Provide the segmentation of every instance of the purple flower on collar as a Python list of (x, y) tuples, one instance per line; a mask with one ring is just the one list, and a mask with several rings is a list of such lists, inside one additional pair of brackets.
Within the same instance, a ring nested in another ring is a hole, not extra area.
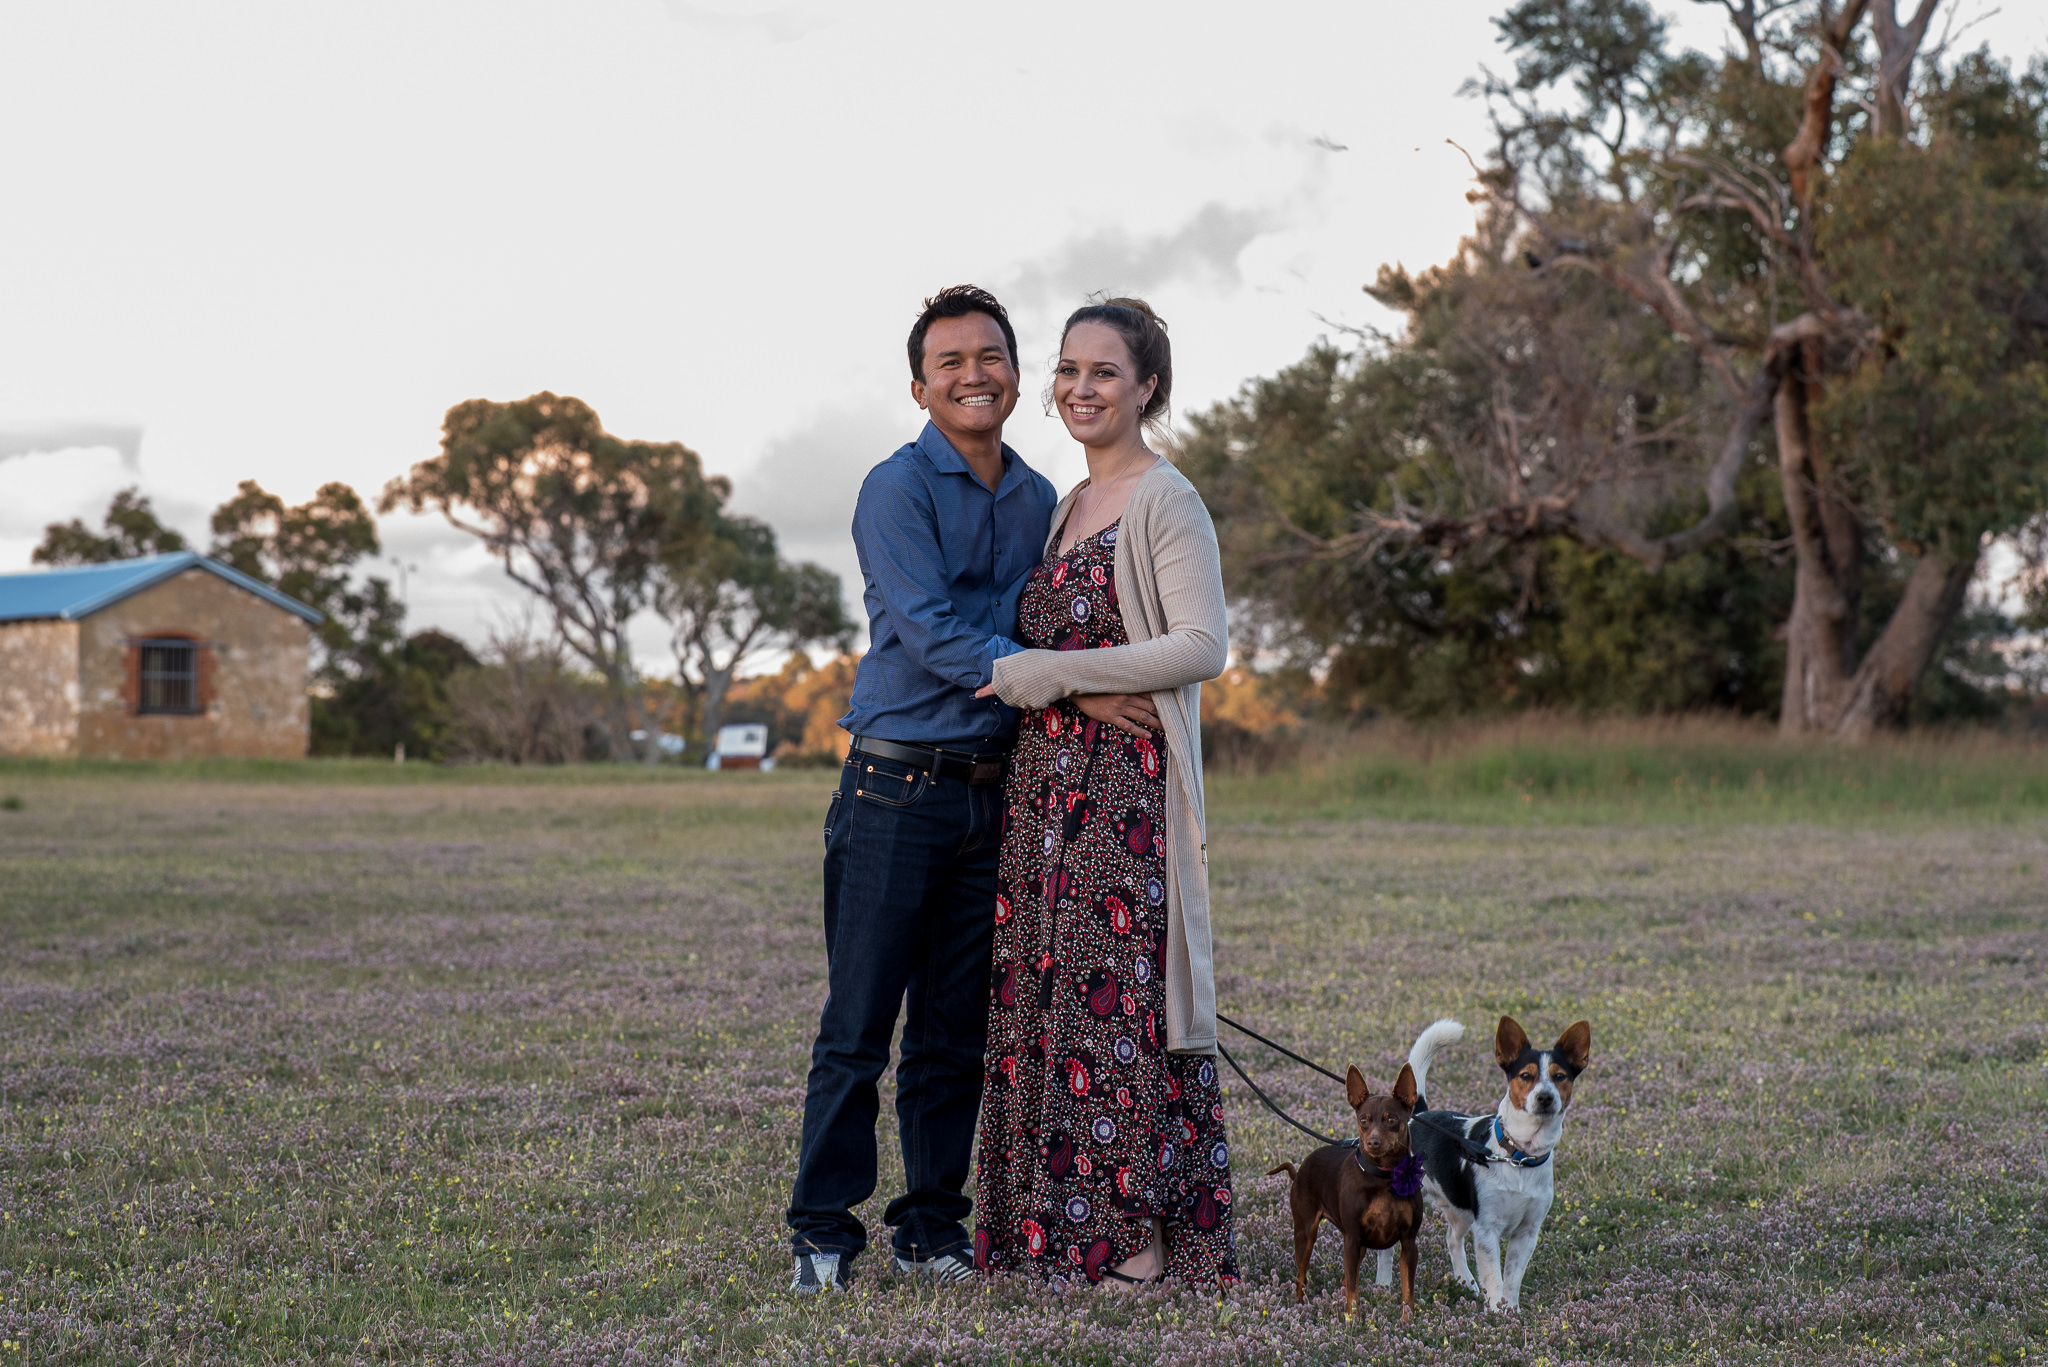
[(1399, 1197), (1412, 1197), (1422, 1189), (1424, 1166), (1422, 1158), (1412, 1153), (1396, 1165), (1389, 1180), (1392, 1193)]

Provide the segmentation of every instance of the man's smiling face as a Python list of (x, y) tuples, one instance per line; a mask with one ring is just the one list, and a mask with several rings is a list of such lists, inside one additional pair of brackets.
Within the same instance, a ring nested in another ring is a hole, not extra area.
[(923, 378), (912, 383), (912, 397), (928, 412), (933, 422), (958, 446), (961, 437), (986, 437), (998, 433), (1020, 397), (1018, 375), (996, 319), (980, 312), (958, 317), (933, 320), (924, 337)]

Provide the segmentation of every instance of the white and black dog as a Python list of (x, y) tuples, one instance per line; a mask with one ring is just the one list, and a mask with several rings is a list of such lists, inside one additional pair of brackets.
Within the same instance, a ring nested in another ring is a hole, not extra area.
[[(1428, 1108), (1428, 1071), (1440, 1048), (1463, 1037), (1465, 1027), (1453, 1020), (1439, 1020), (1424, 1030), (1410, 1049), (1409, 1060), (1420, 1093), (1411, 1123), (1411, 1148), (1425, 1160), (1424, 1191), (1446, 1220), (1446, 1247), (1455, 1277), (1483, 1297), (1488, 1309), (1517, 1309), (1523, 1279), (1554, 1196), (1553, 1156), (1561, 1139), (1575, 1081), (1589, 1061), (1591, 1026), (1584, 1020), (1572, 1024), (1549, 1050), (1536, 1049), (1519, 1023), (1504, 1015), (1495, 1034), (1495, 1055), (1507, 1078), (1507, 1092), (1492, 1114), (1475, 1116)], [(1476, 1255), (1479, 1279), (1475, 1282), (1463, 1248), (1469, 1232)], [(1382, 1253), (1378, 1281), (1391, 1281), (1390, 1258)]]

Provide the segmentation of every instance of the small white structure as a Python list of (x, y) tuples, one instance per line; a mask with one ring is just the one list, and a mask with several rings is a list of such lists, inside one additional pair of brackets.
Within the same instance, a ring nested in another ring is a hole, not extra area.
[(687, 749), (686, 737), (663, 731), (650, 732), (643, 729), (635, 729), (629, 732), (630, 738), (636, 745), (647, 743), (651, 737), (656, 750), (664, 759), (679, 759)]
[(767, 757), (768, 729), (765, 724), (750, 723), (724, 726), (718, 729), (712, 753), (707, 759), (706, 767), (713, 770), (732, 769), (772, 770), (774, 760)]

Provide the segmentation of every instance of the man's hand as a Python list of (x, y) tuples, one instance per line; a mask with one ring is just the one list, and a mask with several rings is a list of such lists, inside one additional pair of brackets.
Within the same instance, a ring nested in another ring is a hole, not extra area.
[(1079, 710), (1094, 720), (1111, 725), (1131, 735), (1140, 736), (1160, 728), (1160, 719), (1150, 695), (1120, 693), (1080, 695), (1071, 698)]

